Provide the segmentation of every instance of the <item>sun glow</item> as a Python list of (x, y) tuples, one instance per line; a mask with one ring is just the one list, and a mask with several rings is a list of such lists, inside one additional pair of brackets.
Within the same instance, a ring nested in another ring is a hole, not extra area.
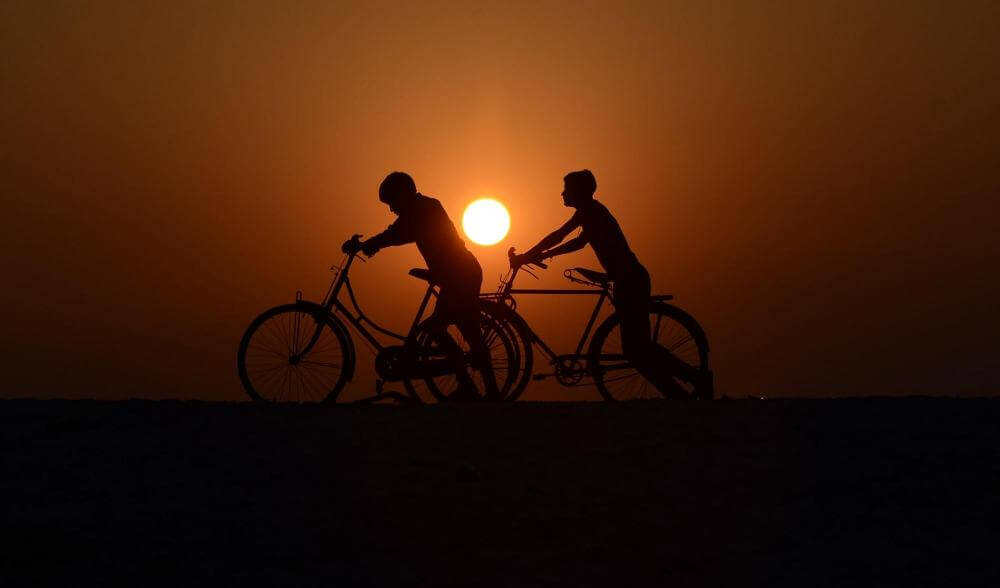
[(474, 201), (467, 206), (463, 214), (462, 221), (463, 230), (470, 240), (479, 245), (493, 245), (501, 241), (506, 235), (510, 227), (510, 216), (505, 207), (497, 200), (490, 198), (481, 198)]

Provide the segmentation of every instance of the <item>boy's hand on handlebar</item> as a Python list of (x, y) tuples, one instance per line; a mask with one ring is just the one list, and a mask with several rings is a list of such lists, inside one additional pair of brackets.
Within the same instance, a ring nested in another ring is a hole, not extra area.
[(380, 249), (377, 245), (370, 242), (370, 241), (362, 243), (361, 242), (360, 249), (364, 254), (365, 256), (370, 257), (374, 256)]
[(530, 261), (527, 260), (525, 255), (520, 255), (515, 253), (515, 248), (511, 247), (508, 251), (509, 262), (512, 268), (517, 267), (524, 265)]
[(360, 250), (361, 246), (359, 241), (355, 238), (353, 238), (346, 241), (342, 244), (342, 252), (349, 255), (355, 253)]
[(365, 243), (361, 241), (362, 234), (355, 234), (343, 243), (341, 248), (343, 253), (350, 255), (355, 254), (360, 251), (364, 252), (368, 256), (375, 254), (373, 253), (369, 254), (365, 247)]
[(510, 263), (512, 267), (520, 267), (526, 265), (535, 265), (543, 269), (547, 268), (546, 264), (542, 263), (541, 256), (535, 257), (533, 258), (526, 255), (519, 255), (514, 253), (514, 248), (510, 248), (508, 252)]

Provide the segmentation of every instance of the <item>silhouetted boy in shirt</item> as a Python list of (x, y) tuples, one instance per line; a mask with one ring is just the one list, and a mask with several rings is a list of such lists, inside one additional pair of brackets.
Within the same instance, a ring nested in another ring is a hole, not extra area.
[[(672, 378), (675, 376), (700, 386), (700, 393), (710, 394), (711, 376), (703, 375), (651, 339), (649, 319), (651, 286), (649, 274), (630, 248), (618, 223), (605, 206), (593, 198), (596, 188), (596, 179), (588, 169), (569, 173), (564, 178), (563, 200), (565, 205), (575, 209), (573, 216), (563, 225), (524, 254), (516, 257), (515, 263), (523, 264), (579, 250), (589, 243), (614, 285), (613, 303), (620, 318), (623, 352), (636, 369), (666, 397), (686, 396), (687, 392)], [(583, 228), (580, 235), (554, 248), (577, 228)]]
[[(481, 372), (486, 388), (486, 398), (497, 399), (499, 394), (487, 347), (480, 329), (478, 300), (482, 279), (481, 266), (460, 237), (453, 223), (438, 200), (419, 193), (411, 176), (402, 172), (393, 172), (384, 179), (379, 188), (379, 198), (399, 217), (386, 230), (359, 244), (361, 251), (371, 257), (384, 247), (415, 243), (426, 262), (434, 282), (439, 285), (439, 296), (431, 318), (437, 330), (444, 331), (449, 324), (455, 324), (470, 346), (474, 360)], [(460, 388), (455, 394), (455, 399), (471, 399), (476, 387), (463, 366), (457, 370)]]

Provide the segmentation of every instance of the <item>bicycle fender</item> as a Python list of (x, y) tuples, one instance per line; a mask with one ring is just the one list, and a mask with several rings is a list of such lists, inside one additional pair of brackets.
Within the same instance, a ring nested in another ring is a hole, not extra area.
[(491, 300), (479, 299), (480, 306), (499, 317), (511, 323), (525, 335), (530, 338), (529, 343), (537, 343), (537, 336), (524, 319), (515, 311), (503, 304)]

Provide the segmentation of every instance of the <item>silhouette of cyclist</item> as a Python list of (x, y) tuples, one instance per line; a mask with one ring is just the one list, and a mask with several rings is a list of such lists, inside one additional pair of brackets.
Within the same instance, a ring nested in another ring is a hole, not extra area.
[[(367, 256), (372, 257), (382, 248), (414, 243), (425, 260), (433, 281), (440, 287), (435, 308), (430, 318), (433, 330), (444, 333), (449, 324), (455, 324), (470, 347), (474, 367), (479, 368), (486, 387), (485, 394), (488, 399), (499, 399), (499, 393), (486, 344), (479, 326), (478, 297), (482, 282), (481, 266), (460, 237), (455, 226), (438, 200), (419, 193), (411, 176), (403, 172), (396, 171), (389, 174), (379, 186), (379, 198), (399, 218), (384, 231), (362, 242), (346, 241), (343, 246), (346, 253), (356, 246)], [(456, 347), (453, 352), (460, 389), (452, 396), (456, 400), (470, 400), (479, 396), (475, 386), (462, 363), (460, 351)]]
[[(631, 249), (617, 221), (605, 206), (593, 198), (597, 186), (595, 177), (588, 169), (568, 173), (564, 178), (564, 188), (562, 195), (565, 206), (574, 208), (575, 212), (567, 222), (525, 253), (514, 257), (515, 265), (526, 264), (579, 250), (589, 243), (614, 285), (613, 303), (620, 318), (623, 352), (636, 369), (666, 397), (685, 397), (688, 393), (674, 380), (674, 376), (693, 383), (700, 388), (699, 393), (710, 393), (711, 375), (703, 375), (651, 339), (649, 317), (651, 288), (649, 274)], [(580, 235), (562, 243), (565, 238), (577, 228), (582, 228)]]

